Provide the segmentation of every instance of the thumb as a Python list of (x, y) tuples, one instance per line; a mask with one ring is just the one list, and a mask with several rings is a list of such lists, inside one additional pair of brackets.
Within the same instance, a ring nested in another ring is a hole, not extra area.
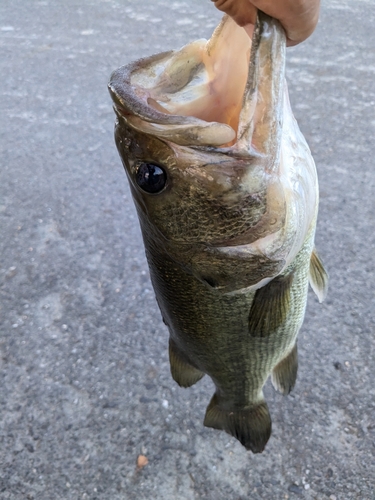
[(225, 13), (234, 19), (235, 22), (241, 26), (245, 26), (245, 25), (250, 23), (255, 24), (256, 21), (257, 11), (256, 7), (248, 0), (211, 0), (214, 4), (217, 9)]

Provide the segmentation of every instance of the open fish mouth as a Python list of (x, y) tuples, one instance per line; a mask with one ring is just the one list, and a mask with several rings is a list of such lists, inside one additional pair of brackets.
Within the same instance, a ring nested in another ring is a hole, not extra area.
[[(180, 145), (197, 146), (234, 146), (248, 132), (249, 126), (260, 100), (267, 101), (266, 96), (255, 95), (256, 90), (261, 90), (259, 83), (260, 73), (271, 73), (270, 69), (257, 67), (256, 57), (249, 69), (252, 47), (254, 52), (259, 41), (261, 23), (241, 28), (229, 16), (225, 16), (208, 41), (203, 39), (192, 42), (178, 51), (171, 51), (145, 58), (120, 68), (111, 75), (109, 89), (116, 108), (131, 127), (141, 132), (153, 135)], [(281, 49), (277, 63), (283, 68), (283, 53)], [(283, 70), (278, 79), (280, 86), (283, 79)], [(274, 100), (278, 99), (278, 92), (274, 93)], [(273, 112), (272, 106), (268, 106), (268, 111)], [(258, 114), (265, 111), (258, 109)], [(271, 67), (275, 62), (269, 61)]]

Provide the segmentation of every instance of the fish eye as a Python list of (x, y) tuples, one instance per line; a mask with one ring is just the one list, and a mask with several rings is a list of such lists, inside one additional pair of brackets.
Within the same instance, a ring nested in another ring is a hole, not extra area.
[(167, 181), (167, 177), (166, 173), (163, 168), (158, 165), (150, 163), (141, 163), (138, 167), (136, 173), (135, 179), (138, 186), (144, 191), (151, 194), (155, 194), (161, 192), (165, 186)]

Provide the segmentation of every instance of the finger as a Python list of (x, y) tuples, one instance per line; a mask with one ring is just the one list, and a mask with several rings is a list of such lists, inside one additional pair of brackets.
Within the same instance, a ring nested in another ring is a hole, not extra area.
[(241, 26), (245, 26), (245, 25), (250, 23), (255, 24), (256, 20), (257, 10), (252, 3), (248, 0), (212, 0), (216, 8), (221, 11), (224, 12), (234, 19), (235, 22)]

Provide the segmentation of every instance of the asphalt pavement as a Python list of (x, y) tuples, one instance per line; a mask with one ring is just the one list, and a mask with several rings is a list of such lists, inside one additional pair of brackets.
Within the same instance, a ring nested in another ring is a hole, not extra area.
[(2, 0), (0, 4), (0, 437), (0, 500), (234, 500), (257, 499), (375, 500), (375, 349), (374, 345), (375, 209), (375, 10), (372, 0), (324, 0), (319, 25), (311, 39), (287, 52), (287, 77), (293, 111), (314, 155), (319, 175), (321, 198), (316, 245), (330, 275), (329, 295), (323, 305), (310, 293), (305, 321), (299, 336), (299, 378), (291, 396), (281, 397), (268, 383), (265, 391), (273, 422), (273, 434), (263, 454), (253, 456), (228, 434), (203, 427), (204, 412), (214, 390), (207, 376), (191, 389), (179, 389), (170, 376), (167, 349), (168, 333), (160, 317), (149, 278), (137, 217), (113, 138), (114, 115), (106, 86), (111, 71), (132, 60), (209, 36), (221, 17), (209, 0), (124, 0), (42, 1)]

